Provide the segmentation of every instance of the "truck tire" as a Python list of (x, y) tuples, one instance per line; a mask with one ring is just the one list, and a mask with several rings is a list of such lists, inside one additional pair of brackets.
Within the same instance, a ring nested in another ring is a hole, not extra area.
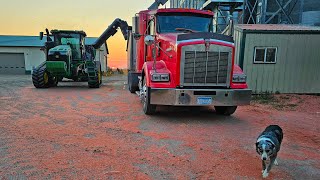
[(43, 67), (38, 67), (33, 70), (32, 77), (33, 85), (37, 88), (48, 88), (49, 86), (49, 74), (46, 69), (45, 66), (41, 66)]
[(235, 112), (237, 108), (237, 106), (215, 106), (215, 109), (217, 114), (229, 116)]
[(134, 93), (139, 90), (138, 85), (139, 81), (138, 83), (139, 80), (134, 78), (136, 77), (131, 73), (129, 71), (128, 76), (128, 90), (132, 93)]
[(143, 78), (143, 82), (141, 83), (143, 83), (142, 92), (142, 98), (141, 98), (143, 105), (143, 110), (146, 115), (151, 115), (155, 113), (156, 111), (156, 105), (154, 105), (150, 104), (150, 87), (147, 87), (145, 78)]

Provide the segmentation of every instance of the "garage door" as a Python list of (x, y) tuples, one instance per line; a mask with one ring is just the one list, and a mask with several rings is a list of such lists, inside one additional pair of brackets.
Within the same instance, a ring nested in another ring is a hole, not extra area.
[(0, 74), (25, 74), (25, 65), (24, 54), (22, 53), (0, 53)]

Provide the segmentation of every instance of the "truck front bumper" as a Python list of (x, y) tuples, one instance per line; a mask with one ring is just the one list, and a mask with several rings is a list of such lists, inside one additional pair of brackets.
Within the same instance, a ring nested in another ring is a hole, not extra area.
[[(248, 89), (172, 89), (150, 88), (150, 104), (163, 105), (186, 106), (204, 106), (202, 105), (211, 106), (232, 106), (249, 105), (251, 98), (252, 90)], [(209, 99), (208, 103), (201, 103), (200, 99)]]

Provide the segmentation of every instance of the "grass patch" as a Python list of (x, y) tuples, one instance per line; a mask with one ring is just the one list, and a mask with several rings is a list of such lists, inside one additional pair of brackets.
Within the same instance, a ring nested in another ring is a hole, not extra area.
[[(254, 103), (268, 105), (278, 110), (295, 110), (295, 109), (302, 100), (300, 100), (296, 103), (292, 103), (292, 100), (290, 95), (277, 95), (275, 96), (274, 94), (266, 92), (266, 93), (255, 95), (251, 98)], [(300, 99), (299, 97), (298, 99)]]
[(273, 94), (269, 93), (263, 93), (265, 94), (254, 95), (252, 99), (252, 100), (258, 102), (256, 103), (265, 104), (269, 104), (276, 101), (276, 99)]
[(285, 100), (289, 100), (291, 98), (288, 96), (281, 96), (278, 98)]

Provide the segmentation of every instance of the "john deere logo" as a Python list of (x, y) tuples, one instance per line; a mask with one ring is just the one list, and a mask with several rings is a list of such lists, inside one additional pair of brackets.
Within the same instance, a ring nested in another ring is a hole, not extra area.
[(57, 55), (54, 57), (58, 59), (59, 57), (59, 55)]

